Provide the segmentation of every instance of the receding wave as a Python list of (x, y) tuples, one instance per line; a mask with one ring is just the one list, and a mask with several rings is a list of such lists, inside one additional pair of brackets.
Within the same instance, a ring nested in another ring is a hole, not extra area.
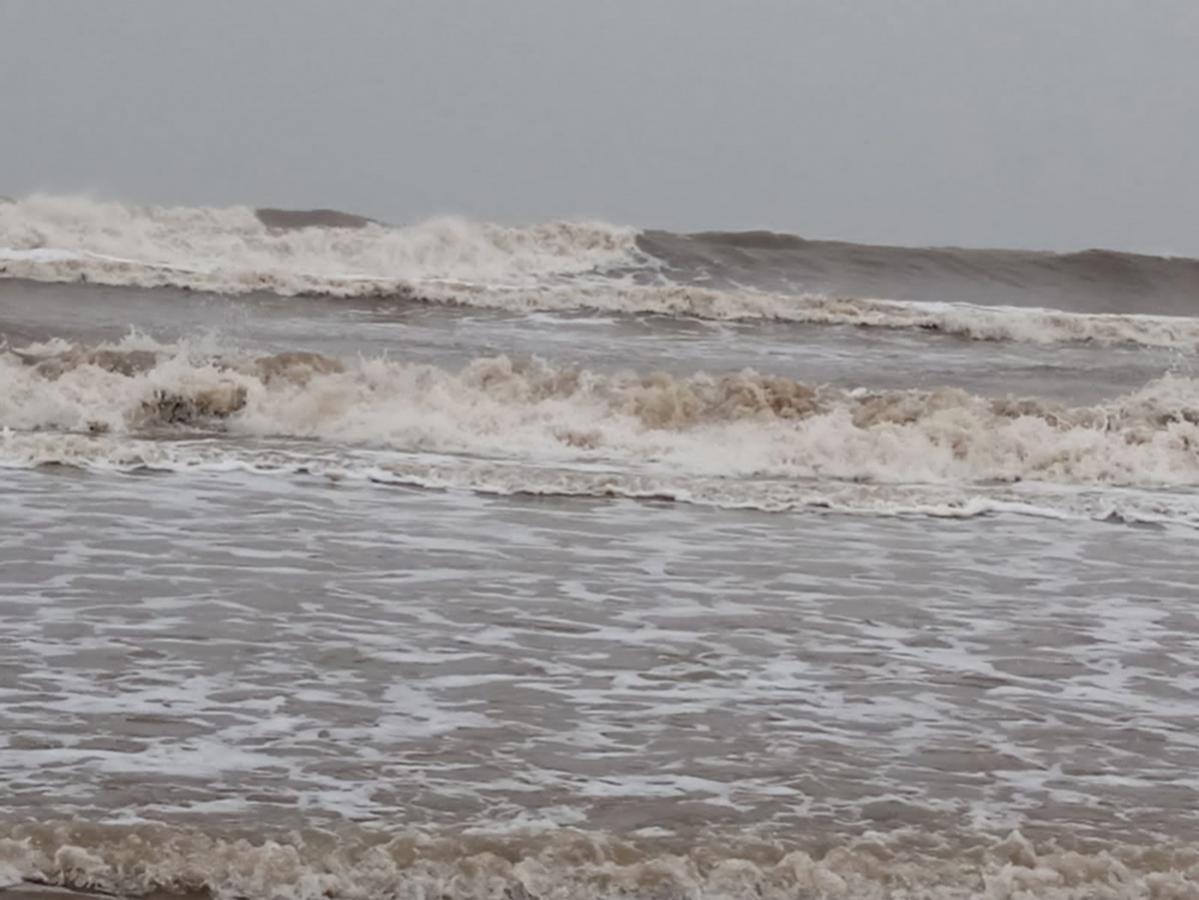
[[(389, 227), (363, 217), (330, 211), (136, 207), (77, 198), (38, 195), (0, 206), (0, 277), (144, 287), (174, 287), (230, 294), (264, 291), (286, 296), (385, 297), (522, 312), (590, 310), (732, 320), (758, 320), (938, 331), (971, 339), (1040, 342), (1083, 341), (1199, 349), (1199, 319), (1190, 318), (1199, 287), (1199, 262), (1127, 255), (1086, 257), (1087, 263), (1051, 254), (860, 247), (771, 235), (675, 236), (595, 223), (557, 223), (517, 228), (444, 217), (408, 227)], [(1047, 271), (1071, 282), (1071, 290), (1044, 288), (1036, 274)], [(824, 268), (792, 259), (821, 249), (830, 258)], [(970, 289), (976, 283), (1016, 285), (1008, 291)], [(835, 274), (847, 268), (875, 274), (874, 280)], [(920, 289), (911, 287), (912, 268), (923, 273)], [(1088, 289), (1101, 298), (1091, 305), (1080, 298)], [(885, 250), (885, 264), (866, 252)], [(1126, 293), (1109, 297), (1113, 283)]]
[(594, 900), (631, 897), (678, 898), (690, 897), (763, 898), (1003, 897), (1054, 900), (1129, 900), (1133, 898), (1191, 898), (1199, 896), (1199, 853), (1190, 847), (1115, 845), (1099, 850), (1038, 846), (1016, 831), (1006, 837), (949, 842), (934, 836), (852, 838), (818, 849), (781, 841), (759, 842), (743, 838), (685, 843), (675, 840), (608, 836), (565, 830), (529, 834), (453, 835), (309, 832), (269, 839), (212, 835), (193, 829), (160, 825), (110, 826), (79, 823), (32, 823), (0, 828), (0, 883), (50, 884), (108, 893), (260, 898), (355, 898), (410, 897)]
[(91, 458), (128, 459), (136, 438), (161, 449), (184, 437), (222, 438), (222, 459), (237, 441), (305, 441), (342, 459), (350, 450), (389, 454), (368, 463), (376, 478), (437, 485), (442, 467), (412, 461), (415, 453), (460, 460), (446, 484), (516, 492), (644, 496), (771, 508), (816, 504), (832, 485), (879, 489), (916, 485), (993, 490), (996, 485), (1047, 486), (1070, 490), (1199, 486), (1199, 380), (1169, 375), (1101, 406), (1072, 406), (1035, 398), (984, 398), (952, 387), (929, 391), (844, 390), (746, 371), (720, 374), (602, 373), (501, 356), (480, 358), (457, 370), (385, 358), (342, 360), (304, 351), (258, 356), (221, 353), (197, 344), (162, 345), (134, 335), (118, 344), (88, 347), (58, 341), (0, 353), (0, 457), (17, 465)]

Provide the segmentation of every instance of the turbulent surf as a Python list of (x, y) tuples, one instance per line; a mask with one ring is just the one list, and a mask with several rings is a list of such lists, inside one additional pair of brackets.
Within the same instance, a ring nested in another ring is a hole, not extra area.
[(498, 224), (449, 217), (400, 225), (331, 210), (139, 206), (41, 194), (0, 204), (0, 898), (58, 891), (212, 898), (755, 898), (822, 897), (1199, 898), (1194, 584), (1199, 583), (1199, 262), (1098, 250), (1069, 253), (867, 246), (763, 232), (678, 233), (598, 222)]
[(365, 448), (496, 458), (529, 465), (597, 463), (695, 476), (849, 481), (881, 484), (1018, 482), (1028, 480), (1090, 485), (1199, 485), (1199, 380), (1167, 375), (1140, 389), (1097, 406), (1074, 406), (1028, 398), (983, 398), (949, 386), (932, 391), (840, 389), (747, 370), (724, 374), (604, 373), (503, 356), (476, 358), (458, 370), (385, 358), (344, 361), (312, 352), (296, 351), (257, 356), (204, 354), (183, 345), (160, 345), (135, 338), (117, 345), (90, 348), (59, 343), (11, 350), (0, 357), (0, 412), (12, 446), (15, 434), (169, 436), (173, 431), (262, 438), (306, 438)]

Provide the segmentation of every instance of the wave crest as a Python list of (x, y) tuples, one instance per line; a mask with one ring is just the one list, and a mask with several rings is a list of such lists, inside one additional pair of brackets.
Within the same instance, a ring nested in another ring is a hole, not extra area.
[(516, 228), (446, 217), (399, 229), (333, 211), (287, 214), (279, 210), (256, 211), (247, 207), (211, 208), (132, 206), (74, 197), (37, 195), (0, 206), (0, 277), (146, 287), (171, 287), (235, 294), (257, 291), (336, 298), (396, 298), (518, 312), (595, 310), (621, 314), (653, 314), (727, 320), (760, 320), (936, 331), (976, 340), (1009, 340), (1042, 343), (1077, 341), (1199, 349), (1199, 320), (1182, 316), (1094, 314), (1032, 307), (903, 301), (788, 290), (784, 292), (695, 283), (704, 270), (675, 270), (646, 251), (639, 231), (600, 223), (551, 223)]
[(0, 354), (0, 427), (23, 432), (53, 430), (135, 436), (182, 428), (240, 437), (313, 439), (326, 444), (510, 460), (533, 466), (580, 462), (663, 476), (837, 480), (881, 484), (968, 484), (1029, 481), (1082, 485), (1199, 485), (1199, 381), (1169, 375), (1105, 405), (1074, 407), (1035, 398), (986, 398), (948, 387), (932, 391), (850, 391), (746, 371), (726, 374), (602, 373), (501, 356), (476, 359), (458, 371), (388, 359), (345, 361), (302, 351), (264, 356), (213, 354), (184, 344), (164, 346), (132, 339), (119, 345), (86, 348), (60, 342)]
[(218, 208), (134, 206), (79, 197), (36, 195), (0, 207), (0, 262), (6, 275), (53, 281), (89, 280), (101, 283), (149, 287), (170, 286), (233, 293), (262, 290), (288, 295), (309, 292), (350, 295), (365, 290), (399, 293), (414, 284), (445, 279), (503, 285), (533, 285), (552, 278), (639, 264), (643, 258), (635, 246), (636, 230), (600, 224), (559, 222), (515, 228), (448, 217), (396, 229), (366, 220), (353, 226), (282, 228), (267, 224), (249, 207)]

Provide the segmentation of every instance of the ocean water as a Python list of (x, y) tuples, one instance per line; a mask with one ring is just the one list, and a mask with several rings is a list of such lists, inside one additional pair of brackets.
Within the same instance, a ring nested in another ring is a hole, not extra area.
[(1198, 262), (1094, 251), (1076, 254), (866, 247), (761, 233), (677, 235), (588, 222), (513, 227), (450, 219), (397, 227), (325, 212), (139, 207), (38, 195), (0, 207), (0, 886), (50, 885), (128, 895), (298, 898), (1199, 897), (1199, 560)]

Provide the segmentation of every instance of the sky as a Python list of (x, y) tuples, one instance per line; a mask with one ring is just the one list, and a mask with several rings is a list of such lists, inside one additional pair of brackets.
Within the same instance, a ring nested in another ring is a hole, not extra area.
[(327, 0), (107, 0), (0, 0), (0, 194), (77, 193), (145, 203), (335, 207), (399, 223), (447, 213), (511, 222), (584, 217), (677, 230), (762, 228), (865, 242), (1068, 249), (1095, 247), (1199, 255), (1199, 4), (1189, 0)]

